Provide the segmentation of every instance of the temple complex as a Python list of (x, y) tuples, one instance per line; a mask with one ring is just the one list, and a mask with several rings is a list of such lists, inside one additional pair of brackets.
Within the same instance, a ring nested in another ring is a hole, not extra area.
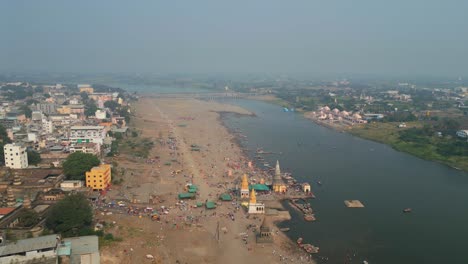
[(279, 161), (277, 161), (275, 169), (275, 174), (273, 178), (273, 191), (277, 193), (285, 193), (287, 189), (287, 187), (283, 180), (281, 176), (281, 172), (280, 168)]
[(248, 206), (248, 213), (251, 214), (264, 214), (265, 212), (265, 205), (262, 203), (257, 203), (255, 191), (253, 188), (250, 195), (250, 200)]

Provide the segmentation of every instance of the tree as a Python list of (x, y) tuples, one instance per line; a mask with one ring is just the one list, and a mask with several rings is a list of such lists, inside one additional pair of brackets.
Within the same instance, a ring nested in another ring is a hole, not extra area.
[(98, 157), (92, 154), (88, 153), (75, 152), (68, 156), (63, 165), (63, 170), (65, 175), (67, 179), (76, 180), (85, 180), (85, 172), (90, 170), (91, 168), (100, 164)]
[(33, 210), (29, 209), (27, 209), (20, 214), (18, 218), (19, 218), (19, 225), (23, 227), (29, 227), (33, 226), (39, 222), (39, 216), (37, 212)]
[(19, 108), (23, 113), (24, 113), (27, 118), (31, 118), (32, 116), (32, 110), (26, 105), (24, 105)]
[(96, 105), (94, 100), (90, 99), (85, 105), (85, 115), (87, 116), (91, 116), (95, 115), (95, 113), (98, 109)]
[(87, 101), (89, 97), (87, 93), (85, 92), (81, 92), (80, 95), (83, 101)]
[(29, 99), (26, 101), (27, 105), (37, 104), (40, 103), (40, 102), (34, 99)]
[(56, 233), (60, 233), (63, 237), (78, 236), (81, 229), (87, 229), (91, 227), (93, 214), (92, 209), (86, 197), (81, 193), (69, 195), (52, 207), (51, 211), (46, 221), (46, 226), (50, 229), (54, 230)]
[(120, 106), (117, 102), (113, 101), (106, 101), (104, 104), (105, 107), (110, 109), (110, 110), (114, 111)]
[(3, 163), (4, 163), (4, 145), (10, 143), (11, 143), (11, 140), (8, 136), (8, 134), (5, 128), (1, 125), (0, 126), (0, 162)]
[(28, 150), (27, 152), (28, 164), (31, 164), (36, 165), (42, 161), (41, 157), (39, 153), (33, 150)]

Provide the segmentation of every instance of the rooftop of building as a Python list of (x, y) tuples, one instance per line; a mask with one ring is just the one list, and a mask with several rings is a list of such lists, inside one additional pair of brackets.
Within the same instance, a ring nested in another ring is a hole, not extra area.
[(0, 216), (3, 216), (8, 214), (12, 212), (17, 208), (14, 207), (4, 207), (0, 208)]
[(76, 237), (66, 238), (62, 240), (66, 243), (69, 242), (71, 243), (71, 254), (74, 255), (80, 255), (94, 253), (99, 252), (98, 244), (99, 244), (97, 236), (79, 236), (81, 237)]
[(4, 256), (26, 252), (42, 249), (50, 248), (54, 248), (56, 245), (58, 236), (54, 234), (55, 235), (48, 235), (35, 238), (31, 238), (19, 240), (15, 242), (9, 243), (3, 246), (0, 246), (0, 256)]
[(90, 171), (94, 171), (106, 169), (111, 167), (110, 166), (109, 164), (101, 164), (92, 168), (91, 169)]
[(95, 130), (104, 129), (104, 127), (102, 126), (73, 126), (69, 129), (74, 130)]

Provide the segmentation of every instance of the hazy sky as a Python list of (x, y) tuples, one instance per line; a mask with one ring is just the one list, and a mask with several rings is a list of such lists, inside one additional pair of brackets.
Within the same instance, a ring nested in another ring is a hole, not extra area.
[(468, 71), (468, 1), (444, 0), (280, 0), (236, 0), (138, 1), (96, 0), (84, 1), (13, 0), (0, 2), (0, 71), (106, 72), (190, 72), (201, 73), (224, 72), (275, 72), (428, 74), (466, 75)]

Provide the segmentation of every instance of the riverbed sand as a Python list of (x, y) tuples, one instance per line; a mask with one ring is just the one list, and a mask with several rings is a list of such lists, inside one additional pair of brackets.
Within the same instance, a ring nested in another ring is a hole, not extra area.
[[(108, 200), (124, 200), (133, 206), (158, 208), (167, 207), (168, 214), (163, 214), (160, 221), (153, 221), (147, 216), (140, 217), (127, 214), (125, 210), (108, 215), (104, 212), (97, 211), (96, 218), (110, 223), (115, 222), (108, 230), (122, 239), (101, 250), (102, 263), (286, 263), (284, 258), (288, 256), (287, 263), (307, 263), (305, 254), (300, 252), (297, 248), (277, 227), (270, 223), (274, 244), (256, 244), (254, 229), (247, 226), (256, 226), (257, 230), (264, 220), (264, 216), (248, 216), (244, 209), (237, 210), (231, 202), (221, 202), (217, 199), (226, 189), (235, 186), (243, 173), (250, 174), (253, 169), (249, 168), (240, 148), (234, 141), (234, 136), (221, 124), (219, 112), (229, 112), (247, 115), (253, 114), (237, 106), (191, 99), (162, 99), (147, 97), (140, 99), (132, 108), (135, 115), (131, 123), (140, 133), (139, 137), (149, 138), (156, 144), (150, 152), (149, 158), (160, 157), (155, 161), (135, 157), (130, 153), (123, 153), (118, 157), (105, 160), (117, 162), (119, 168), (124, 168), (124, 184), (114, 187), (105, 195)], [(193, 183), (199, 187), (197, 200), (188, 200), (186, 205), (178, 205), (177, 194), (183, 192), (186, 183)], [(218, 203), (218, 207), (214, 210), (192, 207), (196, 201), (204, 202), (209, 199)], [(228, 176), (229, 164), (239, 164), (239, 169), (232, 169), (232, 176)], [(148, 203), (151, 195), (158, 198), (156, 202)], [(192, 145), (200, 146), (200, 151), (192, 151)], [(233, 220), (227, 214), (233, 214)], [(269, 223), (275, 219), (267, 219)], [(242, 239), (247, 234), (247, 240)]]

